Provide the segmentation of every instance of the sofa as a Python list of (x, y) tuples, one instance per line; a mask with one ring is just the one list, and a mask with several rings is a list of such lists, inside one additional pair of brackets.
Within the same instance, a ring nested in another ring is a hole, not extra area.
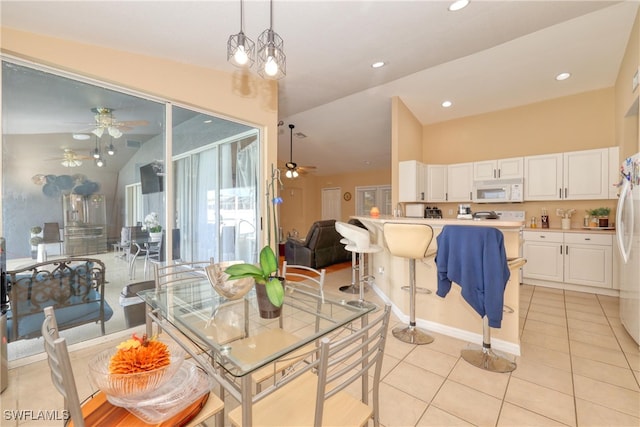
[(113, 316), (113, 310), (104, 299), (105, 269), (103, 262), (97, 259), (74, 257), (54, 260), (33, 264), (26, 267), (6, 272), (5, 278), (9, 296), (9, 309), (7, 313), (7, 329), (9, 341), (13, 341), (41, 336), (41, 327), (44, 320), (44, 308), (50, 306), (54, 307), (59, 330), (65, 329), (89, 323), (100, 323), (102, 335), (106, 334), (104, 324)]
[(301, 240), (291, 237), (289, 237), (285, 243), (285, 259), (288, 264), (302, 265), (313, 268), (320, 269), (335, 264), (351, 260), (351, 253), (344, 249), (344, 245), (340, 241), (342, 238), (335, 228), (335, 220), (323, 220), (314, 222), (311, 226), (305, 239)]

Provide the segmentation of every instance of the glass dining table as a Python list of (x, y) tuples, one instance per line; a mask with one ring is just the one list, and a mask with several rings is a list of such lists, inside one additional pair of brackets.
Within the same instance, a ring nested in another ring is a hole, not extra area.
[[(242, 298), (237, 300), (227, 300), (216, 293), (206, 278), (192, 282), (176, 284), (159, 290), (152, 289), (138, 294), (152, 310), (148, 315), (157, 325), (180, 344), (210, 375), (220, 386), (219, 391), (223, 400), (225, 391), (242, 404), (243, 425), (252, 425), (252, 405), (277, 388), (277, 377), (315, 353), (315, 342), (322, 338), (337, 335), (347, 330), (354, 321), (360, 319), (366, 323), (368, 313), (376, 310), (377, 306), (357, 307), (349, 305), (345, 300), (328, 298), (296, 288), (294, 282), (287, 289), (280, 317), (273, 319), (262, 319), (259, 315), (254, 288)], [(220, 413), (217, 425), (224, 425), (224, 414)]]

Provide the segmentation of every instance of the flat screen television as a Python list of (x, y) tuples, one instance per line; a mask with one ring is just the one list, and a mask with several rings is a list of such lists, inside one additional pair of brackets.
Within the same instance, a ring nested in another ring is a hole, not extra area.
[(141, 188), (142, 194), (149, 194), (163, 191), (163, 176), (158, 174), (158, 170), (157, 165), (151, 163), (140, 167)]

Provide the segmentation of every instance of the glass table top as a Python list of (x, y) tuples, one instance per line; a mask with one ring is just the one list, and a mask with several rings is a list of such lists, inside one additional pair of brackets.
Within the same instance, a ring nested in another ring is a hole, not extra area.
[[(281, 317), (276, 319), (260, 319), (254, 289), (241, 299), (230, 301), (218, 295), (208, 281), (204, 279), (188, 283), (175, 284), (160, 291), (150, 290), (137, 294), (152, 308), (195, 343), (209, 350), (215, 361), (233, 376), (240, 377), (253, 372), (275, 360), (303, 352), (305, 346), (319, 338), (339, 332), (344, 326), (374, 310), (376, 306), (358, 307), (348, 305), (345, 301), (325, 297), (323, 302), (319, 295), (287, 287)], [(308, 350), (314, 350), (312, 345)]]

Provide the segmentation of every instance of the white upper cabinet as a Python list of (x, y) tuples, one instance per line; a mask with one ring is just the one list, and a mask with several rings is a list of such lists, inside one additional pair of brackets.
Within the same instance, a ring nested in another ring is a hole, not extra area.
[(398, 202), (405, 202), (426, 201), (426, 165), (415, 160), (405, 161), (399, 162), (399, 183)]
[(484, 181), (494, 179), (500, 179), (523, 178), (524, 174), (524, 161), (523, 157), (514, 158), (482, 161), (478, 162), (474, 162), (473, 167), (474, 180), (479, 181)]
[(555, 154), (541, 155), (524, 157), (524, 170), (525, 174), (524, 185), (524, 200), (559, 200), (563, 197), (561, 193), (563, 185), (563, 156), (561, 152)]
[(607, 148), (599, 149), (564, 153), (563, 158), (563, 199), (570, 200), (606, 199), (610, 196), (608, 187), (609, 181), (608, 167), (609, 163), (609, 152)]
[(427, 173), (427, 202), (447, 202), (447, 175), (448, 165), (427, 165), (426, 169)]
[(609, 148), (524, 157), (525, 186), (524, 201), (541, 200), (575, 200), (606, 199), (610, 197), (609, 186), (610, 181), (609, 168)]
[(452, 164), (447, 166), (447, 201), (452, 202), (472, 202), (473, 170), (473, 163), (460, 163), (458, 164)]

